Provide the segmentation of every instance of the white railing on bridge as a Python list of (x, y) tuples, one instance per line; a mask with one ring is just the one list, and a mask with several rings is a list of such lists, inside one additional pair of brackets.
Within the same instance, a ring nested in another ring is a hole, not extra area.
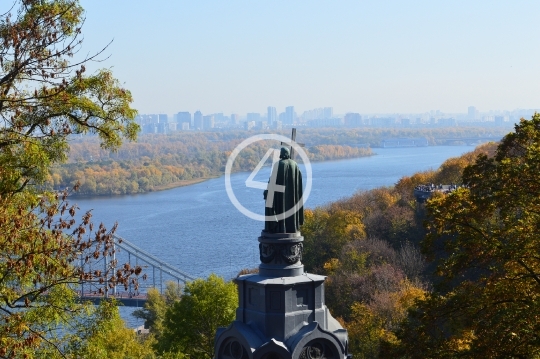
[(184, 272), (161, 260), (155, 256), (140, 248), (136, 246), (132, 243), (121, 237), (116, 235), (113, 235), (114, 244), (122, 249), (127, 252), (131, 254), (155, 268), (157, 268), (161, 271), (180, 281), (184, 282), (189, 281), (196, 279), (196, 278)]

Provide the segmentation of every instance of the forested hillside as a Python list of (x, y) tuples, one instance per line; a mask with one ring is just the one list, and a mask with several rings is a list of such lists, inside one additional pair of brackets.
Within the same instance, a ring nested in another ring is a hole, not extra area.
[[(80, 183), (78, 194), (91, 195), (130, 194), (157, 190), (177, 185), (188, 184), (195, 181), (222, 175), (231, 152), (245, 137), (245, 133), (240, 132), (218, 133), (181, 133), (168, 136), (162, 135), (150, 135), (142, 136), (137, 143), (125, 143), (116, 153), (100, 148), (99, 143), (93, 138), (76, 139), (70, 143), (69, 163), (52, 166), (46, 185), (50, 188), (58, 190)], [(311, 161), (351, 158), (372, 155), (371, 148), (356, 147), (328, 144), (315, 144), (305, 149)], [(252, 171), (270, 147), (277, 147), (269, 141), (259, 141), (242, 150), (234, 163), (233, 171)]]
[(400, 343), (397, 334), (407, 316), (407, 311), (415, 306), (415, 301), (425, 299), (434, 285), (433, 266), (427, 262), (419, 246), (426, 234), (423, 223), (427, 219), (424, 206), (416, 203), (413, 192), (415, 186), (427, 183), (462, 183), (461, 178), (464, 169), (473, 163), (479, 154), (493, 155), (496, 144), (490, 143), (478, 147), (474, 151), (457, 158), (451, 158), (444, 162), (438, 170), (419, 173), (400, 179), (395, 186), (360, 192), (350, 197), (320, 208), (305, 210), (306, 222), (302, 229), (305, 240), (303, 261), (308, 271), (328, 275), (326, 290), (327, 304), (334, 316), (338, 317), (349, 332), (350, 348), (355, 358), (385, 358), (396, 357), (392, 353)]
[[(90, 137), (76, 137), (71, 140), (68, 163), (52, 165), (45, 188), (58, 190), (73, 187), (76, 183), (80, 183), (78, 194), (87, 195), (112, 195), (140, 193), (193, 183), (205, 179), (222, 175), (230, 152), (243, 140), (258, 133), (251, 131), (225, 131), (223, 132), (181, 132), (168, 135), (145, 135), (140, 137), (136, 143), (126, 143), (115, 152), (101, 148), (96, 138)], [(489, 135), (500, 136), (506, 131), (499, 129), (471, 128), (457, 128), (400, 130), (388, 129), (300, 129), (297, 141), (305, 143), (305, 149), (311, 161), (320, 161), (360, 157), (374, 154), (370, 148), (379, 146), (381, 139), (403, 137), (426, 137), (432, 145), (441, 144), (441, 138), (458, 138)], [(278, 146), (270, 141), (260, 141), (251, 145), (240, 153), (233, 167), (233, 171), (252, 171), (269, 148)], [(288, 136), (287, 130), (279, 134)]]

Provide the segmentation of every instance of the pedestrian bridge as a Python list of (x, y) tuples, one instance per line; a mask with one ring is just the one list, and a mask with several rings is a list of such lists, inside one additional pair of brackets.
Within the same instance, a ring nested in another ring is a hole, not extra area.
[(142, 249), (125, 239), (117, 235), (113, 235), (113, 257), (111, 262), (110, 258), (104, 257), (97, 261), (85, 264), (81, 263), (85, 270), (103, 269), (105, 273), (114, 270), (114, 262), (121, 263), (126, 263), (133, 267), (142, 266), (144, 275), (143, 279), (139, 284), (138, 289), (130, 282), (126, 291), (124, 286), (114, 286), (109, 290), (101, 294), (96, 284), (88, 282), (83, 282), (79, 285), (78, 294), (81, 299), (91, 301), (97, 304), (103, 299), (114, 298), (126, 306), (142, 307), (147, 300), (147, 290), (151, 288), (157, 288), (162, 294), (167, 281), (175, 281), (179, 284), (196, 279), (195, 277), (184, 272), (165, 262), (148, 252)]

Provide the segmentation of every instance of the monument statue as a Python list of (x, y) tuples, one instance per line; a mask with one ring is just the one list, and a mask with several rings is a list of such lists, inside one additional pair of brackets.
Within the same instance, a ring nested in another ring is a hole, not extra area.
[[(303, 205), (302, 200), (302, 175), (296, 162), (290, 158), (290, 152), (288, 148), (282, 147), (280, 153), (280, 161), (275, 164), (272, 170), (272, 175), (268, 185), (268, 189), (264, 191), (265, 207), (265, 215), (267, 219), (265, 223), (265, 232), (270, 233), (297, 233), (304, 221)], [(285, 218), (279, 218), (278, 216), (292, 209), (293, 213)], [(273, 200), (268, 204), (267, 198), (269, 190), (273, 191)], [(269, 221), (268, 217), (274, 218)], [(283, 191), (276, 188), (280, 187)]]
[[(215, 354), (214, 359), (350, 359), (348, 333), (331, 314), (325, 303), (324, 282), (327, 277), (304, 272), (302, 261), (304, 239), (299, 230), (304, 221), (302, 197), (302, 177), (297, 164), (292, 158), (294, 154), (293, 149), (282, 148), (280, 152), (280, 161), (274, 164), (271, 177), (264, 194), (266, 215), (265, 228), (258, 239), (259, 245), (260, 263), (258, 272), (237, 277), (235, 281), (237, 285), (239, 301), (235, 319), (227, 328), (219, 328), (216, 333), (214, 345)], [(278, 216), (288, 210), (292, 210), (288, 217)], [(295, 141), (295, 128), (291, 139)]]

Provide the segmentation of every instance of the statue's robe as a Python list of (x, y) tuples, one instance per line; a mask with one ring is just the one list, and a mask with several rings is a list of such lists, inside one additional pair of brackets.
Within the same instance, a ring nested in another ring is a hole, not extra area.
[[(284, 192), (274, 191), (273, 205), (271, 208), (265, 207), (265, 216), (274, 216), (287, 211), (293, 207), (294, 213), (288, 217), (280, 220), (274, 219), (275, 220), (265, 222), (265, 231), (271, 233), (296, 233), (300, 228), (304, 221), (303, 203), (301, 202), (303, 192), (302, 187), (302, 176), (296, 161), (289, 159), (283, 159), (274, 165), (273, 171), (277, 171), (276, 182), (277, 185), (282, 185), (286, 188)], [(265, 200), (267, 192), (265, 190)]]

